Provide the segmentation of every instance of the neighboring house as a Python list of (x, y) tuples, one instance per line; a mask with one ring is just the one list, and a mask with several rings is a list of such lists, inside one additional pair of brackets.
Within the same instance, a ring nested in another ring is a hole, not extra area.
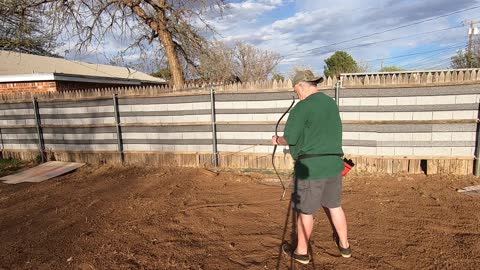
[(49, 57), (5, 51), (0, 50), (0, 94), (5, 94), (25, 92), (51, 92), (71, 90), (96, 89), (103, 88), (125, 86), (160, 85), (168, 83), (163, 79), (154, 77), (138, 71), (129, 68), (67, 60), (60, 58)]

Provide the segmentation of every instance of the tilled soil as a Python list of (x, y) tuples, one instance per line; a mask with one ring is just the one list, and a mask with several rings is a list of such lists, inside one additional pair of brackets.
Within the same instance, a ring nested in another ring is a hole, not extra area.
[(353, 255), (350, 259), (341, 258), (331, 237), (332, 231), (323, 212), (317, 214), (312, 241), (313, 262), (305, 267), (294, 264), (278, 252), (281, 241), (291, 241), (291, 214), (287, 220), (289, 200), (279, 201), (282, 189), (277, 185), (266, 184), (259, 175), (240, 175), (226, 172), (215, 176), (198, 169), (180, 168), (151, 168), (108, 166), (85, 166), (73, 173), (38, 184), (0, 185), (0, 269), (286, 269), (480, 269), (480, 196), (471, 196), (455, 192), (457, 188), (480, 184), (480, 179), (472, 177), (442, 176), (348, 176), (344, 182), (344, 208), (347, 214)]

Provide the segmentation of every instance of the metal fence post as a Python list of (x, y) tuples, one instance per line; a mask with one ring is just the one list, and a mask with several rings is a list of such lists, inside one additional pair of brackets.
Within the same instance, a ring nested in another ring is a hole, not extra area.
[(45, 161), (45, 147), (43, 138), (43, 134), (41, 124), (39, 109), (38, 104), (36, 97), (32, 97), (33, 108), (36, 122), (37, 135), (38, 139), (38, 147), (41, 158), (41, 162), (44, 163)]
[(341, 87), (342, 89), (342, 81), (343, 77), (340, 77), (338, 82), (335, 85), (335, 99), (337, 106), (338, 108), (339, 106), (339, 91)]
[(120, 117), (118, 103), (118, 99), (117, 94), (114, 93), (113, 96), (113, 102), (114, 108), (115, 120), (117, 139), (117, 147), (120, 157), (121, 164), (122, 163), (124, 163), (124, 158), (123, 145), (121, 128), (120, 121)]
[(213, 153), (212, 158), (212, 163), (215, 168), (218, 167), (218, 152), (217, 147), (216, 126), (216, 122), (215, 101), (215, 90), (212, 86), (210, 89), (210, 93), (211, 113), (212, 133), (212, 144), (213, 148), (212, 149)]
[(479, 175), (480, 177), (480, 105), (479, 103), (478, 115), (477, 113), (477, 118), (476, 123), (477, 121), (476, 136), (477, 134), (476, 141), (475, 153), (474, 162), (475, 162), (474, 167), (474, 175), (478, 177)]

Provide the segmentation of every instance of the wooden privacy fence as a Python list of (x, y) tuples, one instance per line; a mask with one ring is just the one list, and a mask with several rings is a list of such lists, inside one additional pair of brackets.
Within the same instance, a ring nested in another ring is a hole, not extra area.
[[(271, 170), (271, 148), (270, 141), (276, 121), (289, 105), (292, 97), (291, 82), (258, 82), (250, 84), (202, 87), (173, 92), (161, 87), (98, 90), (37, 95), (35, 99), (28, 95), (2, 96), (0, 104), (0, 146), (4, 157), (33, 159), (42, 151), (46, 159), (91, 162), (117, 162), (190, 166), (213, 166), (216, 161), (219, 167), (248, 170)], [(357, 161), (356, 172), (387, 173), (441, 173), (472, 174), (478, 133), (477, 124), (480, 90), (477, 70), (455, 70), (383, 74), (344, 74), (338, 102), (343, 123), (343, 137), (344, 153)], [(280, 147), (275, 160), (277, 167), (285, 172), (291, 170), (293, 163), (286, 148)], [(330, 78), (321, 89), (328, 95), (334, 98), (336, 81)]]

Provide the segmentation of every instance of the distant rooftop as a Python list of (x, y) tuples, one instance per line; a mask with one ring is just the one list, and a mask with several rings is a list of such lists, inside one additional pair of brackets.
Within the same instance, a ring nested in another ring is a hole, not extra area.
[(34, 55), (0, 50), (0, 82), (10, 82), (31, 81), (50, 80), (81, 81), (100, 82), (105, 81), (122, 83), (137, 84), (163, 84), (167, 82), (163, 79), (154, 77), (139, 71), (130, 68), (99, 64), (95, 64), (58, 58)]

